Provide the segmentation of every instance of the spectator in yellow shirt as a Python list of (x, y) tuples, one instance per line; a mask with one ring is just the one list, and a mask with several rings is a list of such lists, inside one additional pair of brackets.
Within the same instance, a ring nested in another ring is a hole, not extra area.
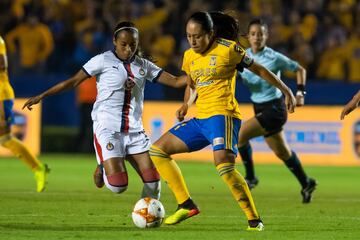
[(37, 72), (37, 73), (41, 72), (44, 68), (44, 64), (53, 50), (53, 38), (52, 34), (49, 29), (46, 25), (39, 22), (37, 16), (33, 15), (29, 15), (25, 18), (25, 22), (20, 24), (8, 33), (5, 37), (9, 51), (10, 57), (13, 57), (12, 60), (19, 59), (18, 67), (13, 69), (16, 69), (16, 73)]
[(347, 81), (351, 82), (355, 82), (359, 83), (360, 81), (360, 70), (359, 72), (360, 66), (360, 22), (355, 28), (353, 32), (348, 40), (345, 44), (346, 58), (346, 62), (348, 66), (348, 77)]

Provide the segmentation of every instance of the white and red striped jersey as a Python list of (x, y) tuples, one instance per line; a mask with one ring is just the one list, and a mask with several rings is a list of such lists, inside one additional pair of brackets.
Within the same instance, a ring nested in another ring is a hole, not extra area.
[(123, 61), (119, 59), (114, 51), (107, 51), (92, 58), (83, 66), (83, 70), (90, 76), (96, 76), (97, 90), (97, 97), (92, 110), (92, 120), (97, 122), (104, 127), (112, 131), (128, 133), (129, 132), (138, 132), (143, 130), (142, 118), (145, 81), (155, 82), (163, 70), (146, 59), (135, 56), (129, 61)]

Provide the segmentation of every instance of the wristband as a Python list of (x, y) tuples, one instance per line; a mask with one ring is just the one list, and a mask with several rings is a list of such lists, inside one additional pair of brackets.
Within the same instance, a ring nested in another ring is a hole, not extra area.
[(297, 87), (297, 92), (300, 92), (304, 95), (306, 95), (305, 85), (303, 84), (298, 84)]

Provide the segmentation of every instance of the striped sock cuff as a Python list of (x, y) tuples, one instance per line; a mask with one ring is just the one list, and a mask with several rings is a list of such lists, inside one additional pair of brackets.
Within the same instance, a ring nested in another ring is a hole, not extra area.
[(222, 163), (216, 166), (216, 167), (219, 174), (221, 176), (225, 174), (234, 170), (235, 168), (235, 164), (233, 163)]
[(152, 145), (149, 152), (150, 156), (156, 156), (166, 158), (170, 158), (170, 156), (158, 147), (154, 145)]

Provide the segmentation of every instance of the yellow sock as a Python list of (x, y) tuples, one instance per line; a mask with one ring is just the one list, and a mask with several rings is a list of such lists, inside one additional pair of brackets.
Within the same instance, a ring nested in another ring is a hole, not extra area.
[(259, 215), (257, 212), (251, 193), (245, 180), (241, 174), (235, 169), (234, 163), (221, 163), (216, 167), (220, 175), (230, 189), (234, 197), (244, 212), (248, 220), (259, 219)]
[(167, 183), (169, 187), (174, 194), (178, 204), (185, 202), (185, 201), (191, 197), (189, 193), (183, 177), (180, 169), (174, 160), (171, 159), (169, 155), (156, 146), (152, 144), (150, 151), (150, 155), (153, 162), (161, 176)]
[(16, 156), (21, 159), (24, 163), (30, 167), (32, 171), (35, 171), (39, 169), (42, 165), (42, 164), (29, 150), (21, 141), (14, 137), (10, 136), (9, 135), (8, 139), (3, 142), (2, 141), (2, 146), (8, 149)]

